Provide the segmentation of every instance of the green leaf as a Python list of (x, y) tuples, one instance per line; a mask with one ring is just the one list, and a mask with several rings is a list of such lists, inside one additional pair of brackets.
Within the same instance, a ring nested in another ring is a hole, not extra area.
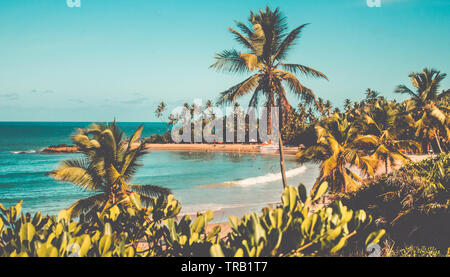
[(244, 257), (244, 252), (242, 248), (240, 248), (235, 252), (234, 257)]
[(107, 256), (108, 253), (111, 247), (112, 241), (111, 236), (109, 235), (104, 235), (101, 239), (99, 245), (99, 250), (100, 254), (102, 257)]
[(27, 222), (22, 225), (20, 230), (19, 237), (22, 243), (25, 241), (31, 242), (36, 232), (35, 227), (29, 222)]
[(88, 252), (91, 247), (91, 240), (89, 235), (83, 235), (80, 239), (80, 246), (79, 255), (80, 257), (84, 257), (86, 256)]
[(383, 229), (370, 233), (365, 242), (366, 244), (366, 246), (370, 244), (377, 244), (380, 240), (386, 233), (387, 232)]
[(39, 257), (58, 257), (58, 250), (53, 245), (45, 243), (46, 244), (42, 244), (41, 246), (37, 251), (38, 258)]
[(306, 202), (307, 196), (307, 190), (305, 186), (306, 185), (300, 184), (299, 183), (298, 190), (299, 196), (301, 201), (304, 203)]
[(335, 245), (330, 251), (331, 254), (333, 254), (337, 252), (343, 248), (346, 244), (347, 240), (345, 237), (342, 237), (338, 243), (338, 244)]
[(318, 188), (316, 192), (314, 193), (313, 200), (314, 201), (318, 200), (321, 196), (322, 197), (327, 190), (328, 188), (328, 182), (323, 182)]
[(225, 257), (225, 256), (220, 245), (219, 244), (215, 244), (211, 246), (210, 251), (210, 255), (213, 257)]
[(299, 197), (298, 192), (296, 188), (291, 186), (288, 186), (284, 191), (282, 195), (282, 200), (284, 208), (285, 207), (289, 207), (289, 211), (293, 211), (297, 203), (298, 197)]

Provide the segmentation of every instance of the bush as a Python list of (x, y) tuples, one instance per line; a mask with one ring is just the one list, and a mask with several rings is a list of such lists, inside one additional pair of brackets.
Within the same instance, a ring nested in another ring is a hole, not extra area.
[(150, 137), (145, 139), (145, 142), (148, 143), (157, 143), (161, 144), (172, 143), (172, 140), (170, 130), (162, 135), (156, 134), (151, 135)]
[(402, 248), (394, 251), (390, 256), (395, 257), (443, 257), (443, 256), (439, 250), (434, 247), (430, 247), (424, 246), (420, 247), (416, 246), (410, 246), (408, 247)]
[(367, 186), (356, 192), (345, 196), (342, 200), (345, 204), (354, 209), (364, 209), (374, 217), (378, 227), (385, 228), (390, 238), (402, 245), (432, 245), (442, 250), (446, 250), (450, 245), (450, 212), (449, 208), (450, 202), (450, 154), (441, 154), (440, 156), (417, 163), (412, 163), (395, 172), (380, 177), (374, 180)]
[[(233, 231), (225, 238), (219, 238), (220, 229), (218, 225), (207, 234), (206, 227), (213, 217), (212, 211), (198, 215), (192, 223), (190, 216), (185, 216), (177, 222), (176, 218), (181, 208), (181, 204), (170, 195), (166, 200), (162, 198), (155, 199), (151, 208), (144, 208), (138, 203), (132, 208), (113, 206), (94, 215), (88, 222), (82, 214), (77, 221), (64, 219), (63, 213), (58, 216), (43, 216), (38, 212), (34, 216), (21, 214), (22, 201), (8, 209), (0, 205), (0, 257), (65, 257), (69, 256), (92, 257), (143, 257), (166, 256), (298, 256), (323, 254), (328, 255), (342, 252), (350, 240), (361, 240), (360, 246), (370, 243), (376, 243), (384, 233), (384, 229), (368, 235), (364, 231), (371, 222), (371, 218), (362, 210), (354, 212), (338, 202), (332, 207), (318, 209), (313, 212), (310, 207), (321, 195), (306, 197), (306, 189), (302, 186), (298, 189), (290, 187), (283, 192), (282, 205), (275, 209), (265, 208), (261, 217), (256, 214), (245, 215), (240, 222), (236, 217), (229, 218)], [(326, 190), (326, 186), (322, 186), (322, 193)]]
[(371, 217), (361, 210), (355, 212), (350, 210), (339, 201), (328, 207), (312, 209), (313, 205), (329, 187), (324, 182), (314, 195), (306, 197), (306, 188), (301, 185), (298, 189), (291, 187), (286, 188), (282, 196), (282, 204), (275, 209), (263, 208), (263, 215), (259, 216), (255, 213), (245, 215), (240, 221), (235, 217), (229, 217), (232, 230), (227, 240), (222, 240), (211, 247), (211, 255), (216, 257), (229, 256), (239, 257), (278, 256), (297, 256), (334, 255), (343, 251), (350, 241), (362, 247), (372, 243), (377, 243), (384, 234), (384, 229), (369, 234), (365, 231), (371, 224)]

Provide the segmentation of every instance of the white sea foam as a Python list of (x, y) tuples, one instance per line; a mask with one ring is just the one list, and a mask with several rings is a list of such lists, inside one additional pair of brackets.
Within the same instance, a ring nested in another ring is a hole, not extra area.
[[(270, 173), (263, 176), (253, 177), (241, 180), (229, 181), (230, 182), (225, 182), (223, 183), (227, 185), (244, 186), (250, 186), (259, 184), (263, 184), (280, 180), (282, 179), (281, 172), (279, 173)], [(305, 167), (307, 166), (302, 166), (297, 168), (286, 171), (286, 177), (288, 178), (296, 176), (301, 174), (305, 172), (307, 168)]]
[(39, 152), (36, 150), (28, 150), (26, 151), (11, 151), (12, 154), (31, 154)]
[(214, 213), (218, 213), (222, 212), (223, 213), (229, 210), (241, 210), (245, 211), (251, 207), (257, 207), (270, 206), (279, 204), (279, 202), (263, 202), (259, 203), (236, 204), (226, 204), (212, 203), (196, 204), (183, 206), (182, 211), (181, 209), (180, 215), (189, 215), (193, 216), (197, 214), (198, 211), (202, 213), (208, 211), (213, 211)]

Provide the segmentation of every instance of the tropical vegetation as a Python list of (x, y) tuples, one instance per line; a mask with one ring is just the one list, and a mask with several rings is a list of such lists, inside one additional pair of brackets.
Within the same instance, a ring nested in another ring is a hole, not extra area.
[(286, 188), (282, 197), (282, 203), (275, 209), (266, 208), (261, 216), (255, 214), (247, 214), (240, 220), (235, 217), (229, 219), (234, 230), (224, 238), (219, 237), (220, 225), (206, 232), (206, 226), (214, 216), (211, 211), (197, 215), (194, 221), (187, 214), (177, 221), (176, 218), (181, 208), (180, 204), (171, 194), (166, 198), (155, 199), (150, 207), (142, 206), (137, 197), (133, 206), (113, 205), (94, 214), (89, 221), (82, 214), (78, 220), (70, 220), (61, 216), (42, 216), (40, 212), (33, 215), (21, 213), (22, 202), (7, 209), (0, 205), (0, 257), (156, 257), (227, 256), (231, 257), (336, 255), (349, 247), (357, 245), (363, 249), (369, 244), (379, 242), (385, 232), (381, 230), (368, 233), (373, 220), (363, 210), (352, 211), (338, 201), (332, 206), (311, 211), (308, 205), (318, 200), (326, 190), (326, 183), (316, 195), (306, 196), (306, 190), (303, 186), (298, 188), (290, 187)]
[[(281, 123), (285, 122), (283, 117), (290, 112), (291, 108), (284, 84), (288, 85), (289, 90), (297, 96), (307, 101), (315, 101), (319, 105), (312, 90), (303, 85), (295, 75), (298, 74), (327, 79), (325, 75), (317, 70), (304, 65), (285, 62), (288, 53), (293, 47), (307, 24), (302, 25), (288, 32), (287, 21), (286, 17), (282, 15), (279, 9), (272, 10), (268, 7), (264, 10), (260, 10), (258, 15), (250, 11), (249, 26), (241, 22), (236, 22), (237, 28), (241, 31), (229, 28), (235, 39), (248, 52), (241, 52), (235, 49), (222, 51), (216, 55), (216, 62), (210, 67), (217, 70), (235, 73), (248, 73), (252, 75), (243, 81), (222, 92), (218, 100), (218, 104), (233, 104), (239, 97), (252, 93), (248, 107), (256, 107), (263, 97), (264, 103), (268, 110), (268, 120), (270, 123), (272, 116), (272, 110), (275, 105), (279, 108)], [(284, 188), (287, 186), (283, 153), (283, 146), (281, 136), (279, 136), (280, 156), (280, 164)]]
[(72, 138), (84, 157), (80, 159), (72, 159), (63, 161), (56, 170), (49, 173), (50, 176), (58, 180), (72, 183), (82, 189), (90, 191), (95, 195), (80, 200), (61, 212), (68, 218), (78, 217), (83, 211), (90, 219), (95, 213), (116, 205), (127, 207), (135, 206), (138, 199), (146, 205), (151, 205), (155, 197), (167, 196), (172, 192), (168, 189), (155, 185), (146, 184), (146, 185), (129, 184), (139, 165), (139, 161), (146, 152), (144, 141), (140, 139), (144, 127), (141, 125), (127, 141), (123, 132), (114, 121), (112, 124), (92, 124), (86, 129), (80, 129)]

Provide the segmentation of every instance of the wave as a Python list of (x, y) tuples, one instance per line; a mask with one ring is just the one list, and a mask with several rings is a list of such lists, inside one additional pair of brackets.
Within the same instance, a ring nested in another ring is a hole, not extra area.
[(223, 212), (229, 210), (237, 209), (248, 210), (245, 208), (253, 207), (276, 206), (281, 202), (277, 201), (278, 202), (263, 202), (259, 203), (237, 204), (223, 204), (213, 203), (195, 204), (183, 206), (183, 207), (180, 213), (180, 216), (186, 215), (195, 216), (198, 212), (203, 213), (207, 211), (213, 211), (214, 213)]
[(28, 150), (26, 151), (12, 151), (9, 153), (14, 154), (34, 154), (40, 152), (39, 150)]
[[(247, 178), (247, 179), (225, 182), (223, 183), (227, 185), (244, 186), (250, 186), (259, 184), (263, 184), (280, 180), (282, 179), (281, 172), (279, 173), (270, 173), (263, 176)], [(305, 172), (307, 168), (305, 167), (307, 166), (302, 166), (297, 168), (286, 171), (286, 177), (289, 178), (299, 175)]]

